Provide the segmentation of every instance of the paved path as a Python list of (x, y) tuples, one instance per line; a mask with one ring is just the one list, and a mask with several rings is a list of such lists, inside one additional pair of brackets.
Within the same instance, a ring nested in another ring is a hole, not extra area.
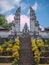
[(29, 41), (31, 41), (29, 37), (21, 37), (20, 40), (21, 43), (20, 44), (21, 49), (20, 52), (20, 58), (19, 65), (34, 65), (33, 56), (31, 49), (31, 42)]

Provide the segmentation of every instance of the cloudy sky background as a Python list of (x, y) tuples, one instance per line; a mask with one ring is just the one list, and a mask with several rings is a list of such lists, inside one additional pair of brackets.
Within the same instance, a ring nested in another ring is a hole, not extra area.
[(39, 20), (40, 27), (44, 28), (45, 27), (49, 27), (49, 0), (0, 0), (0, 13), (4, 15), (5, 15), (5, 16), (8, 21), (8, 22), (12, 22), (12, 21), (14, 17), (15, 12), (20, 5), (21, 7), (21, 29), (22, 29), (25, 23), (25, 21), (28, 25), (29, 27), (30, 25), (29, 26), (30, 22), (30, 11), (29, 13), (30, 9), (29, 11), (30, 5), (35, 11), (36, 15), (38, 22)]

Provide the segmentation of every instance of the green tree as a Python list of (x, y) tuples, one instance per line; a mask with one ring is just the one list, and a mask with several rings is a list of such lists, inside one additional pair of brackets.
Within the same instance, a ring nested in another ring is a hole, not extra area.
[(11, 24), (10, 23), (6, 23), (2, 25), (4, 26), (3, 27), (7, 29), (11, 27)]
[(4, 27), (4, 28), (8, 28), (7, 29), (11, 27), (11, 26), (10, 22), (9, 24), (4, 15), (0, 14), (0, 25)]
[(7, 22), (7, 21), (4, 15), (0, 14), (0, 25), (2, 25)]

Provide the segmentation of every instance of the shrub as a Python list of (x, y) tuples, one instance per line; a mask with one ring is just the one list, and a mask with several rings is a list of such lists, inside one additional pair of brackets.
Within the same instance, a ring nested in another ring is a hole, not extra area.
[(6, 52), (10, 52), (11, 50), (11, 48), (7, 47), (6, 50)]
[(19, 55), (18, 51), (16, 51), (12, 54), (12, 58), (13, 57), (17, 59), (19, 59)]
[(3, 50), (3, 48), (0, 44), (0, 52), (4, 51)]

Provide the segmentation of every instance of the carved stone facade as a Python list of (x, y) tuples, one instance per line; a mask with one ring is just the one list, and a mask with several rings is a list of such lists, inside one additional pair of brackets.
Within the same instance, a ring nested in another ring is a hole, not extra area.
[(16, 11), (14, 18), (15, 26), (15, 30), (16, 32), (20, 32), (20, 14), (21, 8), (19, 7)]
[(27, 23), (26, 22), (22, 31), (24, 33), (29, 33), (29, 31)]
[(38, 32), (38, 29), (39, 25), (37, 20), (36, 19), (35, 12), (31, 7), (30, 10), (30, 31), (34, 33), (34, 32)]

